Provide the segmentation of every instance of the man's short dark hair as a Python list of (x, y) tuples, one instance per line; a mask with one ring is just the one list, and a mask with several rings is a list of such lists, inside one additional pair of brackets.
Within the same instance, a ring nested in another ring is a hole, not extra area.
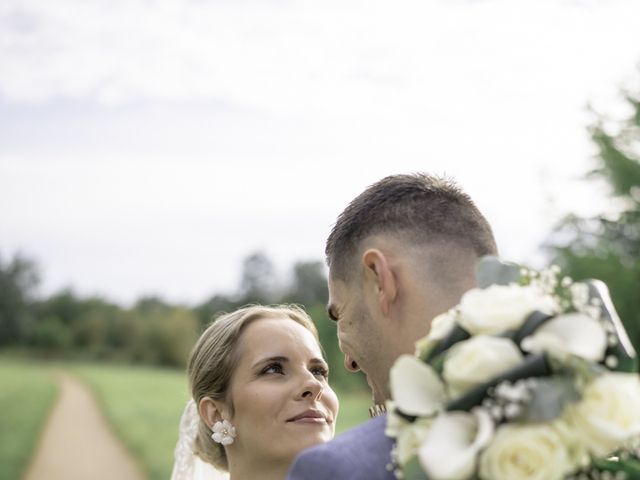
[(470, 249), (479, 257), (486, 255), (495, 255), (497, 250), (491, 227), (469, 196), (452, 181), (445, 178), (419, 173), (388, 176), (370, 186), (352, 201), (339, 216), (327, 240), (325, 252), (328, 265), (333, 278), (346, 280), (354, 265), (354, 261), (363, 240), (377, 234), (389, 234), (416, 245), (444, 242)]

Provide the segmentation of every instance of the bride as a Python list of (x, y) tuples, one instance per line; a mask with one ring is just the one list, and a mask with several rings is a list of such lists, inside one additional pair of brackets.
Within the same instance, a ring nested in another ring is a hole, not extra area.
[(323, 357), (316, 328), (308, 315), (296, 306), (249, 306), (220, 317), (205, 330), (193, 349), (188, 364), (188, 375), (192, 396), (182, 417), (172, 480), (263, 479), (284, 479), (291, 462), (304, 449), (333, 438), (339, 401), (328, 383), (328, 366)]

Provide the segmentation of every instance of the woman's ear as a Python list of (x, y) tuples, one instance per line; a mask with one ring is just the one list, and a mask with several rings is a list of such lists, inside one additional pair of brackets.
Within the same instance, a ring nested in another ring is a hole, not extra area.
[(371, 282), (375, 290), (375, 293), (381, 310), (385, 316), (389, 316), (391, 306), (395, 300), (397, 295), (397, 280), (395, 275), (391, 268), (387, 258), (383, 252), (372, 247), (364, 252), (362, 258), (365, 273), (365, 283)]
[(227, 410), (222, 402), (218, 400), (214, 400), (209, 397), (203, 397), (198, 404), (198, 408), (200, 415), (211, 429), (215, 423), (224, 419), (229, 420), (227, 414)]

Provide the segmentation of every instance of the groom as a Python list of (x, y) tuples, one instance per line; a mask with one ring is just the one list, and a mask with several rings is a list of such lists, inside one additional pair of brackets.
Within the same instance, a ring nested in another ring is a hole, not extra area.
[[(370, 186), (350, 203), (340, 215), (327, 241), (326, 254), (329, 270), (329, 317), (336, 322), (340, 348), (344, 354), (346, 368), (353, 373), (362, 370), (373, 393), (374, 403), (381, 405), (390, 398), (388, 376), (395, 359), (402, 354), (415, 352), (415, 341), (427, 334), (432, 318), (456, 305), (464, 292), (475, 286), (475, 266), (482, 256), (496, 253), (496, 246), (490, 226), (468, 195), (449, 180), (423, 174), (389, 176)], [(384, 435), (386, 416), (380, 416), (339, 436), (331, 442), (306, 450), (297, 457), (289, 472), (288, 480), (369, 480), (394, 478), (390, 455), (393, 441)]]

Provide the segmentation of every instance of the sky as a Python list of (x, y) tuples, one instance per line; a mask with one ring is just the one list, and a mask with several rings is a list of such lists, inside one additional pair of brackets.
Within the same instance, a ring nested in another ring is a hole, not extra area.
[(386, 175), (422, 171), (452, 177), (469, 193), (492, 224), (503, 258), (539, 266), (546, 261), (540, 247), (557, 221), (567, 213), (587, 215), (612, 208), (603, 187), (582, 180), (595, 163), (586, 127), (594, 120), (586, 105), (603, 112), (617, 112), (619, 87), (637, 77), (640, 54), (640, 2), (633, 0), (409, 0), (405, 1), (199, 0), (4, 0), (0, 4), (0, 255), (6, 259), (18, 251), (38, 261), (43, 296), (69, 286), (82, 295), (101, 295), (118, 302), (131, 302), (141, 295), (161, 295), (173, 302), (198, 303), (215, 293), (232, 293), (239, 285), (242, 259), (260, 249), (273, 260), (283, 280), (295, 260), (323, 260), (324, 242), (339, 212), (363, 189)]

